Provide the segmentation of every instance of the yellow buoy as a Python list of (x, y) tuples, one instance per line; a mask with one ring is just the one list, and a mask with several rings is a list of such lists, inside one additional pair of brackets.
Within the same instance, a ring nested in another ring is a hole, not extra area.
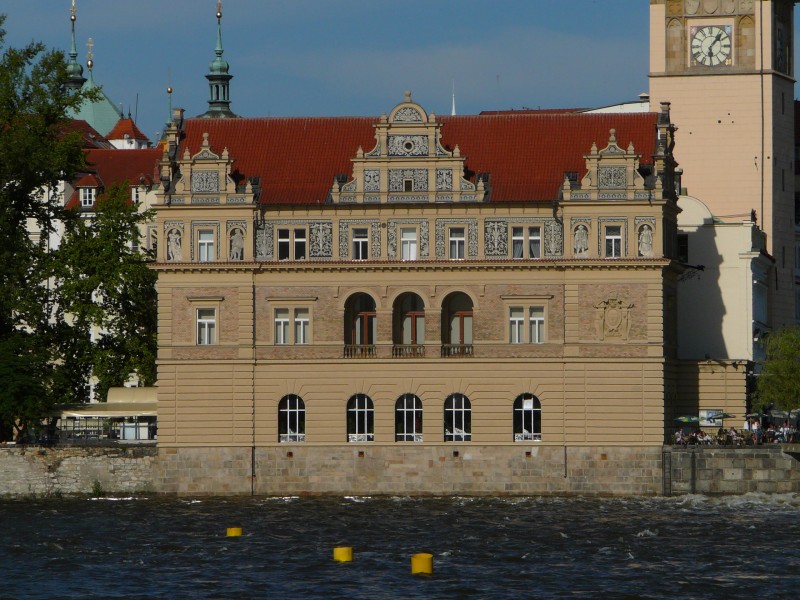
[(433, 555), (429, 553), (418, 553), (411, 556), (411, 570), (412, 574), (432, 574), (433, 570)]
[(338, 562), (352, 562), (353, 558), (353, 551), (352, 547), (335, 547), (333, 550), (333, 559)]
[(242, 536), (243, 532), (242, 528), (240, 527), (231, 527), (227, 528), (227, 537), (238, 537)]

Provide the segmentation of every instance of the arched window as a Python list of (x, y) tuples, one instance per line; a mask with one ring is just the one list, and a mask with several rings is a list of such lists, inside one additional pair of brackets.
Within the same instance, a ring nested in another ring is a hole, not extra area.
[(345, 308), (344, 336), (345, 340), (345, 358), (362, 358), (375, 356), (376, 330), (376, 309), (375, 302), (372, 297), (364, 293), (359, 293), (348, 298)]
[(425, 316), (423, 300), (416, 294), (410, 293), (402, 294), (394, 303), (393, 318), (393, 357), (409, 357), (424, 356), (425, 326)]
[(445, 441), (471, 441), (471, 404), (468, 398), (464, 394), (456, 393), (451, 395), (445, 400), (444, 407), (444, 417)]
[(446, 357), (453, 356), (471, 356), (473, 352), (473, 306), (470, 297), (463, 293), (457, 292), (448, 296), (443, 303), (442, 318), (442, 356)]
[(513, 411), (513, 423), (514, 441), (541, 441), (541, 403), (537, 397), (529, 393), (525, 393), (517, 397), (514, 402)]
[(305, 405), (303, 400), (298, 395), (290, 394), (281, 399), (279, 403), (278, 416), (279, 442), (283, 443), (290, 442), (301, 442), (305, 441)]
[(423, 441), (422, 432), (423, 416), (421, 400), (415, 395), (410, 393), (405, 393), (397, 401), (395, 407), (395, 421), (396, 441), (406, 441), (419, 442)]
[(349, 399), (347, 406), (347, 426), (348, 442), (365, 442), (374, 440), (374, 407), (373, 402), (366, 394), (356, 394)]

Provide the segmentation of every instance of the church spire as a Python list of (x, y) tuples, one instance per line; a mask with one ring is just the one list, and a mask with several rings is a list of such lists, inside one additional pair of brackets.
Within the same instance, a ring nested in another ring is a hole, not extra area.
[(215, 51), (216, 57), (211, 63), (206, 77), (209, 82), (210, 97), (208, 103), (209, 107), (206, 113), (199, 116), (203, 118), (228, 118), (237, 116), (230, 109), (230, 96), (229, 91), (230, 81), (233, 76), (229, 74), (229, 65), (222, 57), (223, 52), (221, 28), (222, 10), (222, 2), (217, 0), (217, 42)]
[(71, 30), (71, 46), (67, 68), (68, 79), (67, 80), (67, 88), (73, 91), (77, 91), (81, 89), (86, 80), (83, 76), (83, 67), (77, 61), (77, 53), (75, 37), (76, 8), (74, 0), (72, 0), (72, 5), (70, 10)]

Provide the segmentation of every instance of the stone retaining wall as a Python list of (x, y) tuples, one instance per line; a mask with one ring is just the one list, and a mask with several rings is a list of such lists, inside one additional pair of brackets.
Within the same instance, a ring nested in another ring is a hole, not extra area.
[(800, 450), (789, 446), (783, 448), (779, 446), (768, 446), (737, 448), (669, 448), (665, 453), (665, 460), (670, 463), (669, 471), (671, 479), (665, 482), (666, 492), (675, 495), (694, 493), (709, 495), (733, 495), (751, 492), (776, 493), (800, 493), (800, 462), (793, 450)]
[(0, 498), (66, 494), (89, 494), (99, 488), (109, 494), (153, 493), (176, 495), (256, 495), (273, 496), (311, 494), (352, 495), (566, 495), (601, 496), (707, 494), (800, 493), (800, 447), (723, 448), (615, 447), (507, 446), (389, 446), (371, 445), (319, 446), (299, 445), (255, 448), (66, 447), (62, 448), (0, 447)]
[(0, 497), (45, 496), (63, 494), (89, 494), (100, 489), (107, 493), (120, 494), (154, 492), (153, 474), (158, 451), (155, 447), (66, 447), (48, 448), (31, 446), (27, 447), (0, 447)]

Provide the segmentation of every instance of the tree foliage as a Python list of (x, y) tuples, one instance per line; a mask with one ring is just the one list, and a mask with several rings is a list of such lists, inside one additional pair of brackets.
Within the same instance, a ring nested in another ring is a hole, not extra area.
[(91, 219), (72, 219), (67, 223), (56, 266), (56, 279), (61, 305), (72, 321), (72, 327), (83, 337), (94, 338), (88, 349), (87, 364), (91, 365), (93, 376), (97, 378), (97, 393), (103, 399), (109, 387), (122, 385), (133, 372), (145, 386), (155, 383), (156, 328), (157, 322), (156, 273), (147, 266), (148, 255), (138, 250), (140, 225), (152, 217), (150, 212), (142, 213), (131, 203), (127, 181), (110, 188), (95, 204), (95, 216)]
[(757, 381), (757, 389), (759, 400), (765, 405), (773, 404), (776, 409), (787, 410), (800, 406), (800, 327), (795, 327), (784, 328), (770, 334), (766, 339), (766, 360)]
[[(153, 382), (153, 332), (139, 340), (137, 336), (144, 330), (154, 330), (155, 306), (152, 280), (132, 266), (128, 245), (114, 245), (118, 239), (130, 240), (131, 218), (127, 210), (111, 210), (97, 219), (94, 234), (87, 236), (82, 217), (65, 209), (60, 182), (73, 180), (86, 166), (81, 134), (70, 131), (68, 114), (76, 112), (82, 102), (95, 100), (97, 92), (73, 91), (67, 86), (68, 76), (63, 53), (34, 42), (20, 48), (5, 47), (4, 14), (0, 17), (0, 226), (0, 439), (14, 426), (18, 431), (51, 415), (55, 404), (87, 400), (91, 374), (96, 373), (104, 387), (122, 382), (132, 370), (141, 370), (144, 382)], [(58, 286), (90, 275), (93, 282), (103, 279), (100, 296), (114, 316), (100, 316), (80, 285)], [(75, 234), (66, 248), (58, 249), (56, 232), (60, 224)], [(100, 337), (98, 345), (92, 341), (92, 324), (121, 333)], [(144, 308), (144, 298), (150, 297), (152, 316)], [(101, 249), (97, 243), (100, 236), (107, 245)], [(110, 225), (118, 215), (123, 223)], [(78, 267), (79, 254), (84, 263)]]

